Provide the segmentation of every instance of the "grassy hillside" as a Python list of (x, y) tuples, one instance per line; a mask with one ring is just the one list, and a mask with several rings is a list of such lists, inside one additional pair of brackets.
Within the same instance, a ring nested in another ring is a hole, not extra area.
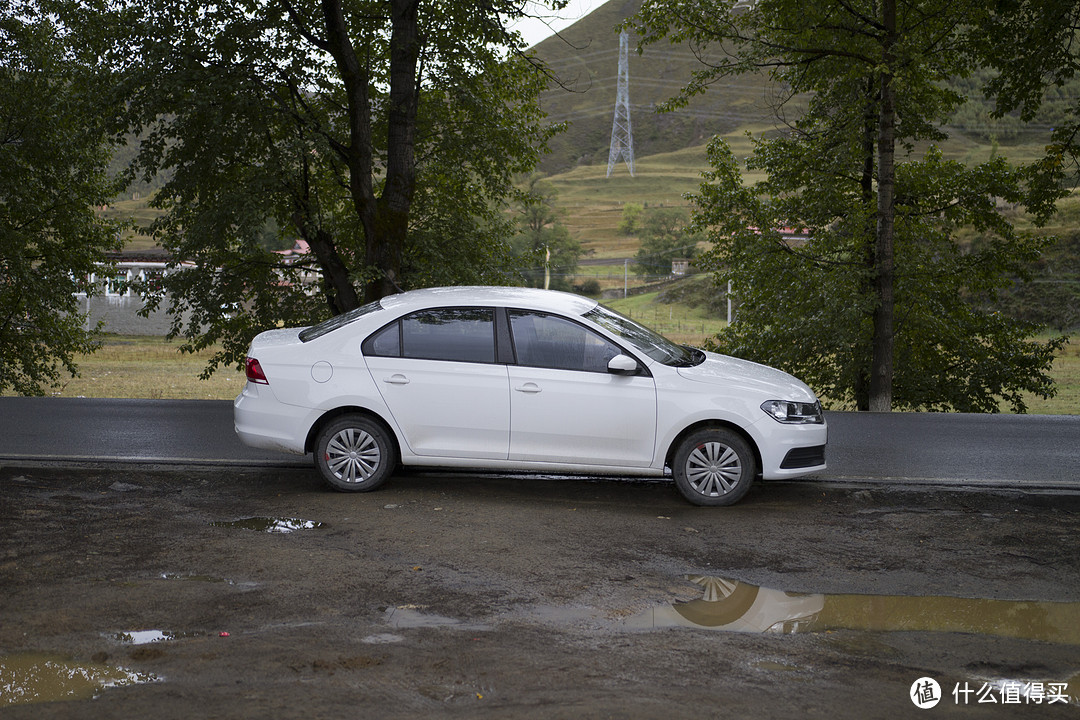
[[(696, 145), (668, 152), (636, 157), (636, 174), (632, 178), (624, 165), (620, 165), (610, 177), (606, 177), (606, 163), (594, 165), (581, 165), (547, 177), (559, 192), (558, 204), (566, 213), (564, 223), (583, 247), (587, 258), (622, 258), (632, 256), (638, 248), (636, 239), (618, 235), (617, 230), (623, 207), (628, 202), (649, 206), (688, 206), (685, 195), (699, 190), (707, 165), (704, 145)], [(997, 148), (962, 134), (957, 134), (940, 146), (945, 158), (971, 164), (987, 161), (994, 152), (1017, 164), (1030, 162), (1042, 156), (1045, 145), (1037, 139)], [(722, 135), (738, 158), (746, 158), (752, 151), (752, 143), (745, 133), (750, 132), (757, 136), (772, 129), (769, 124), (760, 123), (742, 126)], [(1075, 227), (1080, 213), (1080, 195), (1063, 201), (1063, 213), (1047, 231), (1059, 232), (1066, 227)], [(1030, 222), (1020, 214), (1013, 218), (1021, 229), (1030, 229)], [(744, 173), (744, 182), (749, 184), (762, 179), (761, 175)], [(913, 155), (918, 158), (927, 150), (925, 146), (915, 148)]]
[[(544, 160), (540, 169), (551, 174), (581, 165), (603, 165), (606, 171), (616, 93), (620, 43), (615, 27), (638, 11), (642, 0), (611, 0), (566, 30), (536, 45), (535, 52), (557, 76), (562, 86), (554, 86), (540, 98), (550, 120), (570, 124), (567, 131), (553, 140), (550, 155)], [(695, 99), (688, 107), (673, 113), (655, 114), (654, 106), (676, 95), (700, 61), (687, 47), (663, 45), (649, 46), (640, 56), (636, 51), (637, 40), (631, 33), (628, 66), (630, 76), (629, 93), (635, 153), (639, 158), (699, 145), (714, 135), (729, 133), (742, 126), (771, 120), (773, 99), (768, 84), (759, 75), (737, 78), (718, 85), (704, 97)]]
[[(637, 38), (630, 34), (629, 93), (635, 152), (638, 158), (667, 153), (705, 143), (713, 135), (726, 135), (746, 126), (774, 125), (777, 92), (764, 74), (749, 74), (714, 83), (706, 94), (694, 98), (687, 107), (671, 113), (656, 114), (655, 106), (677, 95), (694, 70), (701, 67), (701, 61), (687, 46), (658, 43), (636, 52)], [(642, 0), (610, 0), (566, 30), (536, 45), (534, 51), (560, 79), (540, 99), (551, 120), (570, 124), (567, 131), (552, 141), (551, 152), (540, 166), (545, 173), (556, 174), (581, 165), (602, 165), (606, 170), (616, 95), (619, 48), (617, 26), (638, 11)], [(1032, 150), (1041, 151), (1046, 139), (1080, 92), (1080, 77), (1048, 93), (1047, 102), (1032, 123), (1023, 123), (1014, 115), (999, 119), (991, 118), (992, 101), (983, 97), (982, 88), (990, 73), (978, 71), (973, 77), (954, 81), (955, 87), (970, 98), (949, 123), (957, 159), (987, 158), (998, 141), (1002, 152), (1017, 161), (1033, 158)], [(789, 103), (784, 109), (790, 118), (798, 108), (798, 103)]]

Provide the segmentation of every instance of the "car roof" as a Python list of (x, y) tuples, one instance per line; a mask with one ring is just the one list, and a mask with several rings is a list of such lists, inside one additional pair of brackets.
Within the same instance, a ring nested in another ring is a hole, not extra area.
[(458, 286), (430, 288), (410, 291), (384, 297), (379, 302), (384, 309), (404, 312), (431, 307), (473, 306), (477, 305), (541, 310), (579, 316), (596, 307), (598, 301), (569, 293), (532, 288), (480, 286)]

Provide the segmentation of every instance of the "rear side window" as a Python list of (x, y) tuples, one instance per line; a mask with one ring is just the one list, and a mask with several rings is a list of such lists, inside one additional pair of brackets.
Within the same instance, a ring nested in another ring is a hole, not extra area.
[(373, 356), (400, 357), (400, 322), (396, 321), (370, 337), (365, 343), (363, 347), (364, 354)]
[(373, 334), (364, 343), (362, 349), (365, 355), (465, 362), (494, 363), (496, 355), (494, 311), (489, 308), (442, 308), (415, 312)]

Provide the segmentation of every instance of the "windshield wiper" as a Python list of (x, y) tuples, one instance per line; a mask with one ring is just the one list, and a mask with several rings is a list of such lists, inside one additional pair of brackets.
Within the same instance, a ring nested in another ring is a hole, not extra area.
[(704, 362), (706, 358), (705, 353), (700, 349), (688, 346), (681, 346), (684, 350), (688, 352), (688, 356), (674, 363), (676, 367), (694, 367)]

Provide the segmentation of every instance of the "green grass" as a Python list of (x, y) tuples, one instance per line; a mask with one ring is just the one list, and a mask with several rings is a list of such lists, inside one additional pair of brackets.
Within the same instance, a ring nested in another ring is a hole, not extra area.
[[(1063, 350), (1055, 359), (1049, 374), (1054, 380), (1058, 392), (1052, 399), (1043, 399), (1036, 396), (1026, 396), (1025, 400), (1030, 414), (1080, 414), (1080, 338), (1073, 337)], [(1008, 412), (1009, 408), (1003, 405), (1002, 412)]]
[(234, 369), (219, 369), (208, 381), (198, 378), (205, 366), (208, 355), (180, 354), (177, 344), (158, 337), (109, 335), (97, 353), (78, 357), (79, 376), (68, 380), (48, 394), (60, 397), (178, 399), (231, 399), (240, 393), (245, 381), (244, 374)]
[[(638, 251), (638, 239), (620, 235), (617, 230), (625, 203), (635, 203), (648, 207), (685, 207), (690, 204), (685, 195), (699, 191), (702, 180), (701, 173), (707, 169), (705, 145), (698, 145), (675, 151), (636, 159), (635, 175), (631, 177), (625, 164), (619, 164), (608, 178), (606, 164), (582, 166), (547, 178), (559, 192), (558, 206), (566, 212), (564, 223), (582, 246), (588, 258), (618, 258), (631, 257)], [(724, 136), (738, 157), (745, 157), (751, 151), (751, 143), (741, 130)], [(761, 177), (747, 176), (746, 183), (755, 182)], [(749, 128), (756, 131), (765, 128)]]
[[(143, 196), (115, 200), (102, 212), (102, 216), (111, 219), (120, 219), (134, 222), (137, 228), (146, 228), (156, 219), (162, 215), (161, 211), (148, 207), (147, 202), (148, 198)], [(143, 251), (155, 248), (156, 244), (153, 238), (137, 230), (129, 230), (124, 233), (125, 249), (129, 251)]]
[(716, 335), (726, 324), (725, 320), (715, 317), (703, 308), (694, 308), (681, 304), (665, 304), (658, 301), (658, 293), (654, 292), (629, 297), (624, 299), (604, 300), (605, 305), (651, 328), (678, 343), (696, 346), (701, 346), (706, 338)]

